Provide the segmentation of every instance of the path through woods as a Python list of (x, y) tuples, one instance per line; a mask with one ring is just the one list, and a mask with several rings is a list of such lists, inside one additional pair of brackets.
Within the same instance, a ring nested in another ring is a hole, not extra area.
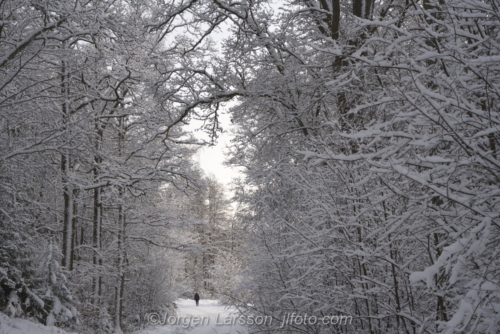
[[(165, 324), (157, 327), (140, 331), (136, 334), (224, 334), (248, 334), (247, 326), (242, 326), (237, 324), (233, 325), (223, 325), (224, 321), (229, 318), (236, 318), (237, 314), (235, 308), (228, 308), (221, 306), (217, 300), (200, 300), (200, 305), (197, 307), (194, 300), (181, 299), (176, 302), (177, 306), (177, 313), (171, 320), (177, 319), (180, 323), (176, 325), (168, 325), (168, 317), (166, 320), (163, 314), (159, 313), (160, 317), (160, 322)], [(206, 319), (202, 325), (192, 326), (188, 328), (183, 328), (182, 321), (182, 317), (194, 319), (196, 317), (208, 319), (208, 326)]]

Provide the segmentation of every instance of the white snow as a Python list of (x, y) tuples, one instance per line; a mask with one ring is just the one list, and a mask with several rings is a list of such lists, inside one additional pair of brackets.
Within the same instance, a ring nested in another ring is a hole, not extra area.
[(63, 330), (56, 327), (48, 326), (32, 322), (28, 320), (19, 318), (10, 318), (6, 315), (0, 312), (0, 334), (64, 334), (70, 334)]
[(492, 291), (498, 291), (500, 290), (499, 287), (492, 282), (484, 282), (481, 287), (481, 290)]
[[(163, 325), (151, 326), (147, 329), (136, 332), (135, 334), (220, 334), (248, 334), (247, 326), (238, 324), (238, 314), (234, 308), (227, 308), (223, 306), (216, 300), (200, 300), (200, 306), (196, 306), (194, 300), (181, 299), (176, 302), (178, 307), (176, 315), (167, 315), (179, 319), (178, 325)], [(75, 333), (69, 333), (56, 327), (43, 325), (19, 318), (11, 318), (0, 312), (0, 334), (77, 334)], [(193, 325), (196, 316), (200, 319), (205, 319), (203, 325)], [(183, 319), (190, 319), (192, 323), (188, 326), (183, 324)], [(161, 322), (165, 319), (163, 313), (159, 313)], [(228, 321), (232, 322), (233, 325), (223, 323)]]
[(462, 323), (467, 323), (469, 322), (471, 317), (472, 317), (473, 309), (472, 305), (464, 300), (461, 300), (459, 309), (453, 316), (451, 320), (446, 323), (447, 330), (446, 330), (445, 334), (453, 334), (457, 332), (458, 326)]
[[(155, 327), (151, 327), (137, 332), (137, 334), (205, 334), (248, 334), (248, 330), (246, 325), (238, 324), (239, 316), (237, 312), (234, 308), (227, 308), (223, 306), (216, 300), (200, 300), (200, 305), (197, 307), (194, 300), (180, 299), (176, 301), (177, 307), (177, 314), (165, 316), (163, 313), (157, 313), (160, 317), (160, 323), (164, 323), (164, 325), (160, 324)], [(196, 322), (196, 318), (201, 319), (203, 324), (187, 326), (183, 324), (183, 319), (190, 319), (192, 323)], [(168, 320), (172, 315), (172, 320), (177, 319), (177, 325), (168, 325)], [(223, 323), (228, 321), (234, 323), (231, 325)]]

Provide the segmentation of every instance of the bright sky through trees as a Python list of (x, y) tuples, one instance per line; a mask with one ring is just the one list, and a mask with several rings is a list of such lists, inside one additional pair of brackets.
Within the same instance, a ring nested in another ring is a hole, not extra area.
[[(212, 146), (201, 147), (193, 157), (193, 160), (197, 162), (204, 172), (208, 175), (213, 175), (221, 182), (227, 186), (229, 186), (233, 179), (241, 175), (236, 168), (223, 164), (228, 157), (227, 152), (227, 147), (233, 137), (232, 132), (235, 126), (231, 124), (229, 114), (226, 112), (222, 112), (219, 119), (223, 132), (219, 134), (216, 144)], [(193, 121), (190, 125), (186, 126), (186, 130), (190, 130), (196, 138), (208, 140), (208, 136), (199, 129), (202, 122), (197, 121)]]

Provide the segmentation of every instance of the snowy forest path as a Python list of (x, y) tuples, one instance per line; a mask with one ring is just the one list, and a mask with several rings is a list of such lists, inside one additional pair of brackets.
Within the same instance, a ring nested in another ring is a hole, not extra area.
[[(237, 324), (223, 324), (228, 319), (234, 319), (237, 315), (237, 311), (233, 308), (222, 306), (218, 300), (200, 300), (198, 307), (194, 300), (180, 299), (176, 301), (177, 307), (177, 313), (170, 321), (161, 314), (159, 323), (165, 324), (155, 328), (145, 329), (136, 334), (248, 334), (247, 327)], [(203, 324), (196, 324), (196, 318), (203, 320)], [(188, 320), (192, 322), (188, 328), (185, 324)], [(172, 322), (177, 319), (177, 324), (173, 325), (167, 324)]]

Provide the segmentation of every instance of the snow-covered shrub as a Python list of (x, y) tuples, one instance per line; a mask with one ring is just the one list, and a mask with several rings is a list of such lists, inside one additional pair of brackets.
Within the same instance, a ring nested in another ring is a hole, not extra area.
[(43, 255), (44, 259), (37, 275), (45, 279), (41, 280), (42, 287), (36, 288), (44, 303), (44, 309), (47, 315), (44, 321), (47, 326), (62, 325), (72, 319), (74, 324), (76, 324), (77, 311), (75, 307), (75, 301), (67, 286), (68, 280), (64, 271), (59, 264), (61, 258), (58, 247), (49, 242), (46, 252)]

